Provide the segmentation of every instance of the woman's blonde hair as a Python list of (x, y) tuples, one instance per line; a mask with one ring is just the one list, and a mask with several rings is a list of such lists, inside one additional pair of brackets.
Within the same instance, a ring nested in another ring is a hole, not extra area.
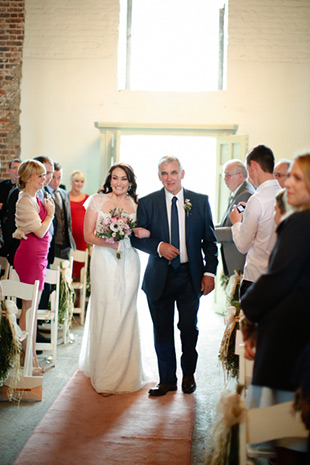
[(19, 189), (24, 190), (27, 182), (32, 176), (34, 174), (40, 175), (46, 172), (45, 166), (40, 162), (36, 160), (30, 159), (32, 160), (27, 160), (21, 163), (21, 164), (18, 169), (18, 173), (17, 186)]
[[(303, 173), (305, 182), (309, 193), (310, 195), (310, 153), (306, 153), (298, 155), (294, 158), (295, 163), (296, 162)], [(310, 201), (300, 208), (303, 210), (310, 210)]]
[(75, 177), (79, 177), (83, 179), (85, 182), (85, 175), (83, 171), (77, 169), (73, 171), (72, 172), (70, 176), (70, 181), (72, 182)]

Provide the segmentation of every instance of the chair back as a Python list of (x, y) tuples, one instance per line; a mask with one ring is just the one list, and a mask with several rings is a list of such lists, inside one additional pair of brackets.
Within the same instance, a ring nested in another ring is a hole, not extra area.
[(27, 340), (25, 357), (24, 368), (24, 376), (32, 376), (32, 354), (33, 346), (32, 342), (33, 340), (36, 312), (38, 301), (39, 282), (37, 279), (34, 284), (29, 284), (23, 283), (17, 280), (9, 279), (11, 280), (1, 280), (0, 287), (1, 285), (2, 298), (10, 299), (14, 300), (19, 299), (31, 301), (31, 307), (27, 310), (26, 317), (26, 322)]
[(256, 444), (279, 439), (292, 438), (307, 438), (309, 434), (301, 418), (300, 412), (293, 412), (292, 401), (283, 403), (263, 408), (246, 409), (244, 413), (243, 421), (240, 425), (239, 436), (239, 465), (247, 465), (249, 458), (267, 458), (273, 456), (272, 452), (268, 452), (257, 448), (249, 448), (249, 444)]
[(89, 253), (88, 249), (84, 250), (79, 250), (73, 251), (71, 248), (70, 257), (75, 261), (83, 264), (83, 265), (80, 271), (80, 276), (79, 281), (73, 281), (71, 287), (76, 291), (80, 293), (79, 305), (74, 305), (74, 313), (80, 315), (80, 322), (82, 326), (84, 324), (85, 314), (86, 293), (87, 281), (87, 277), (88, 261)]
[(72, 257), (75, 262), (83, 263), (84, 265), (81, 269), (80, 277), (80, 281), (81, 283), (86, 282), (86, 277), (88, 262), (88, 258), (89, 254), (88, 249), (84, 250), (77, 250), (73, 251), (72, 248), (70, 252), (70, 257)]
[[(283, 438), (307, 437), (307, 432), (299, 414), (293, 412), (292, 402), (288, 402), (263, 408), (257, 408), (245, 409), (242, 422), (239, 426), (239, 465), (247, 465), (250, 459), (268, 459), (274, 456), (274, 451), (271, 449), (251, 447), (251, 445)], [(244, 407), (247, 388), (252, 376), (254, 362), (245, 359), (244, 354), (245, 353), (244, 344), (239, 344), (239, 384), (245, 385), (241, 395), (241, 402)]]
[(50, 367), (55, 366), (56, 362), (57, 349), (58, 331), (58, 320), (59, 306), (60, 284), (60, 271), (58, 266), (57, 269), (46, 269), (45, 283), (52, 285), (53, 289), (49, 297), (50, 309), (39, 309), (37, 313), (37, 321), (42, 322), (46, 329), (50, 329), (50, 342), (36, 342), (36, 350), (48, 351), (52, 352), (52, 357), (47, 359), (51, 363)]

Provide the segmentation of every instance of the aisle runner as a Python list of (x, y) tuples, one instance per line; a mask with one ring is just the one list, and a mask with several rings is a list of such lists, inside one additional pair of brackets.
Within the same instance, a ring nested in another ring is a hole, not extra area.
[(147, 394), (150, 385), (135, 393), (102, 397), (93, 390), (88, 379), (79, 371), (77, 371), (33, 432), (13, 465), (62, 465), (79, 465), (189, 465), (191, 441), (194, 413), (194, 395), (183, 395), (181, 390), (171, 392), (160, 398), (150, 399)]

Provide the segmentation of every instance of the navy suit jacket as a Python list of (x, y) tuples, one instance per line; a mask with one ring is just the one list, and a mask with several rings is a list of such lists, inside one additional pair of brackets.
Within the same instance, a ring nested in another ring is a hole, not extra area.
[[(163, 292), (168, 271), (169, 261), (163, 257), (159, 257), (157, 249), (160, 242), (170, 242), (165, 193), (165, 188), (151, 194), (139, 200), (137, 215), (138, 226), (150, 230), (151, 234), (150, 238), (142, 239), (132, 237), (132, 245), (137, 248), (149, 254), (149, 258), (144, 277), (142, 288), (150, 298), (155, 300), (159, 298)], [(191, 210), (185, 216), (186, 245), (191, 275), (196, 295), (200, 298), (201, 292), (201, 282), (204, 272), (209, 272), (215, 274), (218, 262), (217, 255), (217, 247), (209, 201), (207, 196), (183, 189), (184, 193), (184, 199), (189, 199), (192, 205)]]

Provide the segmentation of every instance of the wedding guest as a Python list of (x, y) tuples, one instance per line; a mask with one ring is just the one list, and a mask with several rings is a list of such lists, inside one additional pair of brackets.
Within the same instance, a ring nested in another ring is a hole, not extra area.
[[(38, 198), (37, 193), (44, 185), (46, 172), (44, 165), (38, 161), (32, 160), (27, 160), (21, 164), (18, 170), (18, 176), (17, 185), (21, 191), (16, 206), (16, 212), (15, 219), (17, 228), (13, 235), (20, 240), (20, 244), (15, 254), (14, 261), (14, 267), (22, 283), (34, 284), (35, 280), (39, 280), (39, 295), (38, 302), (44, 286), (45, 272), (47, 265), (47, 257), (49, 245), (49, 235), (48, 230), (53, 219), (54, 215), (54, 203), (52, 199), (44, 199), (44, 203)], [(22, 330), (26, 330), (26, 314), (31, 305), (31, 301), (22, 300), (22, 309), (19, 324)], [(35, 336), (33, 339), (33, 366), (41, 372), (39, 368), (35, 350)]]
[(227, 208), (220, 223), (215, 226), (215, 233), (217, 241), (221, 244), (221, 252), (224, 275), (229, 276), (233, 275), (235, 270), (239, 270), (242, 275), (246, 256), (246, 254), (240, 253), (237, 248), (233, 240), (232, 233), (232, 224), (230, 218), (230, 214), (232, 211), (234, 205), (237, 205), (241, 202), (245, 203), (255, 191), (254, 187), (247, 181), (247, 170), (245, 165), (241, 160), (235, 159), (227, 162), (223, 168), (223, 176), (226, 186), (230, 190), (230, 194)]
[(277, 180), (281, 188), (285, 188), (285, 182), (287, 178), (288, 172), (290, 168), (291, 164), (291, 161), (283, 159), (280, 159), (274, 168), (274, 176)]
[[(72, 226), (72, 232), (75, 242), (77, 250), (86, 250), (87, 244), (84, 238), (84, 225), (85, 209), (83, 204), (89, 196), (82, 192), (85, 182), (85, 177), (84, 173), (80, 170), (74, 170), (71, 174), (70, 178), (71, 184), (71, 189), (69, 192)], [(76, 279), (80, 277), (80, 273), (83, 263), (75, 262), (73, 264), (73, 270), (72, 277)]]
[[(44, 201), (44, 197), (48, 194), (47, 188), (52, 178), (54, 170), (54, 163), (52, 159), (48, 156), (44, 155), (40, 155), (33, 158), (33, 159), (42, 163), (46, 169), (46, 173), (43, 188), (38, 191), (37, 195), (43, 203)], [(54, 262), (55, 252), (55, 239), (54, 232), (55, 216), (54, 219), (51, 223), (49, 229), (49, 249), (47, 258), (48, 262), (47, 269)], [(45, 310), (49, 308), (49, 302), (50, 296), (55, 286), (45, 282), (43, 291), (42, 292), (39, 304), (39, 309), (43, 309)], [(50, 338), (40, 332), (38, 327), (37, 330), (36, 342), (45, 343), (50, 343)], [(40, 325), (40, 322), (38, 322), (38, 326)]]
[[(79, 367), (91, 381), (93, 388), (102, 395), (108, 395), (139, 390), (145, 383), (145, 377), (142, 365), (139, 330), (136, 309), (140, 270), (140, 264), (137, 251), (132, 247), (128, 237), (118, 242), (114, 242), (104, 237), (97, 237), (102, 226), (110, 224), (111, 218), (110, 212), (116, 207), (121, 211), (127, 221), (136, 219), (137, 199), (136, 190), (137, 186), (133, 169), (128, 165), (122, 163), (111, 166), (103, 186), (98, 192), (87, 199), (84, 226), (84, 236), (86, 241), (93, 245), (92, 257), (90, 266), (91, 294), (88, 306), (79, 362)], [(149, 232), (139, 228), (135, 231), (142, 237), (150, 234)], [(111, 224), (116, 232), (118, 228), (118, 221)], [(116, 256), (120, 252), (120, 259)]]
[[(310, 243), (309, 239), (310, 223), (310, 153), (296, 156), (285, 184), (287, 189), (287, 202), (297, 210), (281, 221), (277, 229), (277, 241), (271, 255), (268, 270), (247, 291), (241, 299), (241, 304), (246, 317), (243, 323), (243, 328), (247, 358), (255, 360), (252, 382), (248, 396), (251, 407), (266, 405), (267, 398), (271, 404), (275, 404), (293, 400), (295, 387), (293, 377), (296, 362), (310, 339), (310, 314), (309, 310), (310, 292)], [(293, 464), (306, 464), (306, 443), (301, 439), (276, 442), (275, 447), (278, 463)]]
[(71, 212), (69, 195), (67, 191), (59, 187), (61, 183), (62, 175), (62, 168), (59, 162), (54, 162), (54, 170), (51, 181), (47, 187), (48, 192), (51, 194), (55, 202), (55, 220), (54, 225), (55, 247), (55, 257), (68, 260), (70, 257), (70, 253), (71, 247), (74, 251), (76, 249), (75, 242), (72, 233), (72, 229)]
[(278, 183), (274, 178), (273, 174), (274, 164), (274, 155), (271, 149), (264, 145), (259, 145), (250, 150), (246, 157), (247, 170), (253, 183), (257, 188), (255, 192), (248, 201), (244, 212), (240, 213), (234, 205), (230, 218), (233, 225), (232, 228), (233, 239), (239, 251), (247, 254), (244, 269), (243, 279), (240, 288), (241, 296), (249, 286), (259, 278), (259, 276), (267, 270), (269, 257), (276, 240), (275, 225), (273, 217), (274, 209), (274, 200), (276, 193), (281, 189)]
[(9, 219), (7, 205), (8, 198), (9, 196), (16, 186), (18, 175), (18, 169), (22, 161), (20, 158), (16, 158), (11, 160), (8, 167), (9, 179), (7, 179), (0, 181), (0, 228), (2, 231), (2, 235), (3, 245), (0, 249), (0, 255), (6, 257), (7, 257), (8, 251), (6, 240), (7, 239), (6, 232), (6, 223)]

